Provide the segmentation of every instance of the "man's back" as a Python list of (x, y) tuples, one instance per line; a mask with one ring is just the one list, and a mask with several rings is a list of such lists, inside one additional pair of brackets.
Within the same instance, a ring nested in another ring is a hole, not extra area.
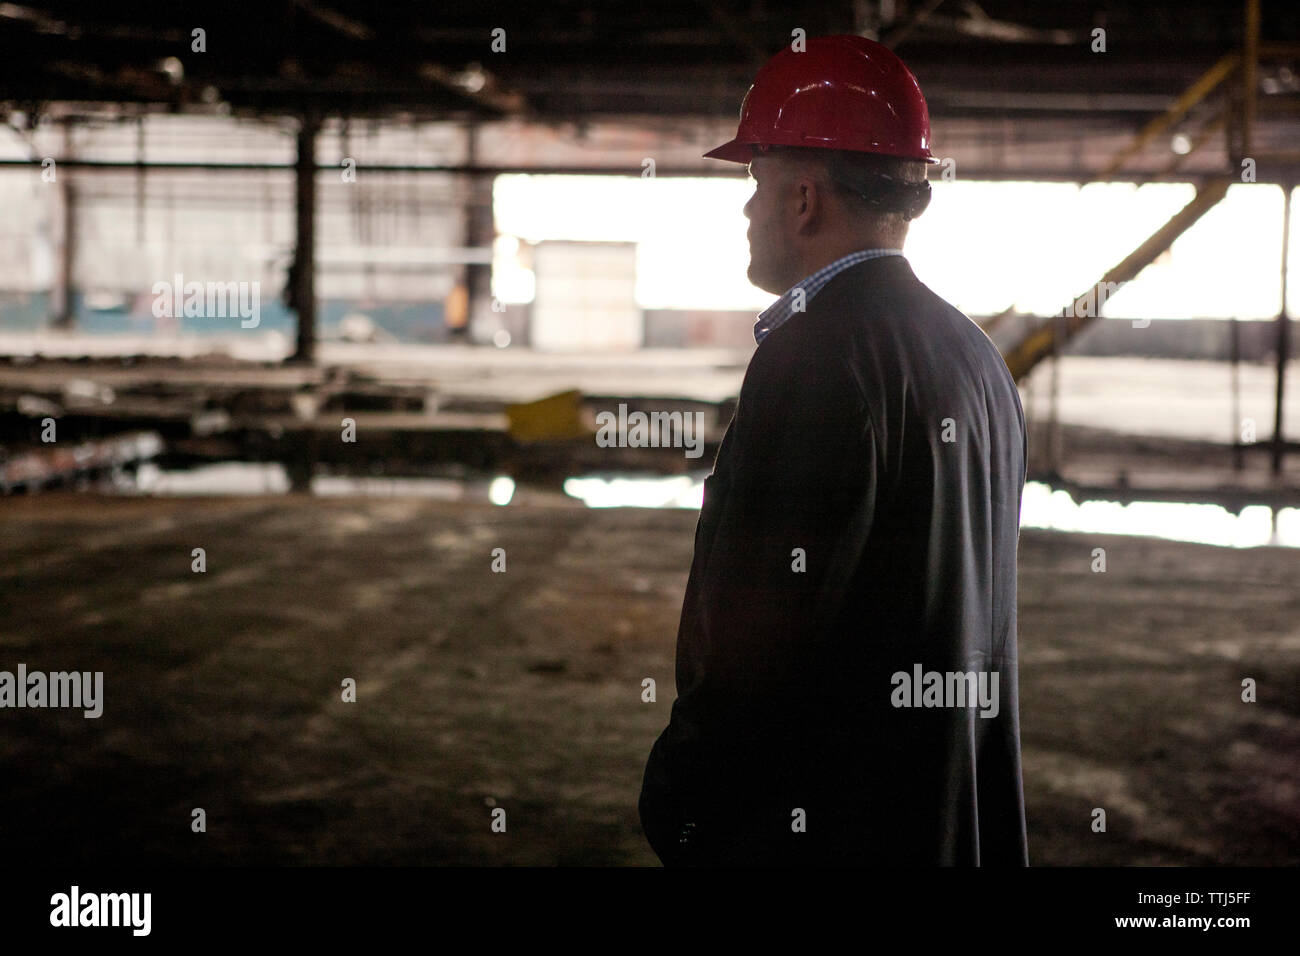
[(667, 862), (968, 864), (1027, 863), (1020, 771), (1016, 658), (1016, 548), (1025, 451), (1023, 417), (1014, 383), (992, 343), (973, 323), (918, 282), (904, 259), (895, 256), (861, 262), (834, 277), (802, 313), (772, 332), (755, 353), (705, 494), (678, 638), (678, 701), (647, 766), (641, 814), (651, 843)]

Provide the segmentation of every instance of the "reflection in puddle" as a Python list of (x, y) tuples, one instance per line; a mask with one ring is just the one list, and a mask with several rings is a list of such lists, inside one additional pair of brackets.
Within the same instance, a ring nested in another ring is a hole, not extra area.
[[(1272, 545), (1300, 547), (1300, 508), (1278, 508), (1274, 527), (1274, 509), (1264, 505), (1248, 506), (1237, 515), (1218, 505), (1182, 502), (1135, 502), (1128, 504), (1099, 500), (1074, 501), (1068, 493), (1037, 482), (1027, 483), (1022, 500), (1021, 527), (1088, 533), (1150, 536), (1182, 541), (1233, 547)], [(616, 507), (620, 506), (700, 508), (703, 490), (703, 480), (681, 476), (670, 478), (573, 478), (566, 482), (564, 490), (594, 507)]]
[(1265, 545), (1300, 546), (1300, 508), (1278, 508), (1274, 523), (1274, 509), (1265, 505), (1246, 506), (1238, 515), (1217, 504), (1137, 501), (1127, 504), (1101, 500), (1088, 500), (1078, 503), (1065, 491), (1052, 489), (1043, 483), (1031, 482), (1026, 485), (1022, 500), (1021, 527), (1092, 533), (1142, 535), (1230, 547), (1252, 547)]
[[(168, 496), (263, 495), (286, 494), (291, 488), (285, 467), (276, 463), (223, 462), (184, 470), (163, 470), (151, 463), (141, 463), (134, 477), (126, 473), (115, 476), (113, 490), (118, 493)], [(355, 495), (381, 497), (419, 497), (455, 501), (481, 494), (474, 485), (461, 480), (453, 479), (318, 475), (312, 478), (311, 493), (322, 497)], [(508, 502), (515, 488), (510, 478), (497, 478), (490, 487), (490, 499), (500, 504)]]
[[(1075, 501), (1068, 493), (1037, 482), (1027, 483), (1022, 501), (1022, 527), (1099, 534), (1141, 535), (1228, 547), (1283, 546), (1300, 547), (1300, 508), (1273, 509), (1264, 505), (1247, 506), (1237, 515), (1218, 505), (1186, 502), (1134, 502), (1129, 504), (1100, 500)], [(164, 471), (149, 463), (141, 464), (135, 476), (119, 475), (114, 489), (120, 493), (166, 495), (280, 494), (289, 492), (289, 479), (280, 464), (226, 462), (183, 471)], [(698, 509), (702, 504), (704, 474), (657, 476), (588, 475), (571, 477), (564, 482), (564, 492), (592, 507), (634, 507)], [(504, 476), (469, 481), (456, 479), (318, 476), (312, 479), (312, 493), (318, 495), (409, 496), (445, 500), (487, 500), (502, 506), (510, 504), (517, 489), (514, 480)]]
[(703, 479), (685, 475), (666, 477), (631, 477), (617, 476), (608, 478), (591, 476), (569, 478), (564, 483), (565, 492), (584, 501), (589, 507), (675, 507), (699, 510), (703, 499)]

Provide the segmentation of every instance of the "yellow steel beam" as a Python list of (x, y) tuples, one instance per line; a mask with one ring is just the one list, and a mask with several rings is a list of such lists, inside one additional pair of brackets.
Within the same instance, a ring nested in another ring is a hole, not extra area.
[(1000, 313), (990, 316), (982, 323), (977, 323), (985, 333), (991, 336), (995, 330), (999, 328), (1005, 321), (1016, 312), (1013, 305)]
[(1191, 140), (1188, 151), (1184, 154), (1176, 154), (1160, 173), (1160, 175), (1168, 175), (1175, 171), (1213, 136), (1224, 129), (1228, 120), (1227, 110), (1225, 109), (1215, 114), (1203, 124)]
[(1137, 133), (1133, 141), (1114, 158), (1110, 164), (1097, 175), (1096, 180), (1104, 180), (1122, 168), (1127, 161), (1143, 149), (1149, 141), (1181, 120), (1189, 111), (1206, 97), (1236, 69), (1241, 58), (1234, 52), (1224, 56), (1183, 92), (1166, 111), (1152, 120)]
[(1258, 88), (1257, 73), (1259, 54), (1260, 10), (1259, 0), (1246, 0), (1246, 8), (1243, 57), (1242, 64), (1243, 113), (1242, 120), (1242, 148), (1243, 156), (1251, 156), (1252, 135), (1254, 130)]
[(1059, 335), (1062, 346), (1097, 318), (1105, 298), (1113, 287), (1134, 278), (1205, 213), (1222, 199), (1234, 180), (1229, 177), (1218, 177), (1204, 183), (1190, 202), (1128, 256), (1110, 270), (1088, 290), (1075, 299), (1061, 320), (1054, 319), (1032, 332), (1006, 353), (1005, 360), (1014, 378), (1019, 381), (1040, 361), (1052, 352)]

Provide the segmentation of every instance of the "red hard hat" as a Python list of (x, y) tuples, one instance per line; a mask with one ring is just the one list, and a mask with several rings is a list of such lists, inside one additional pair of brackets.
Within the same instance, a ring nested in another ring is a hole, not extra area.
[(761, 67), (742, 103), (737, 136), (704, 156), (746, 164), (752, 160), (751, 146), (792, 146), (824, 148), (881, 154), (938, 163), (931, 153), (928, 110), (917, 80), (901, 59), (881, 44), (854, 34), (807, 38), (805, 52), (796, 52), (788, 45)]

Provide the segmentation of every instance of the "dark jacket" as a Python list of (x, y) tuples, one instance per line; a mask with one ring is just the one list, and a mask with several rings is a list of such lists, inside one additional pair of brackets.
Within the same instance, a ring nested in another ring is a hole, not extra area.
[[(748, 366), (736, 408), (706, 483), (677, 641), (677, 699), (646, 766), (639, 810), (648, 841), (666, 864), (835, 864), (904, 865), (1027, 864), (1019, 737), (1016, 626), (1016, 572), (1020, 500), (1025, 474), (1025, 427), (1017, 389), (996, 347), (971, 320), (923, 286), (902, 256), (864, 261), (835, 276), (806, 307), (762, 340)], [(907, 690), (897, 675), (914, 676), (919, 673), (970, 674), (998, 675), (997, 707), (925, 706), (920, 689)]]

